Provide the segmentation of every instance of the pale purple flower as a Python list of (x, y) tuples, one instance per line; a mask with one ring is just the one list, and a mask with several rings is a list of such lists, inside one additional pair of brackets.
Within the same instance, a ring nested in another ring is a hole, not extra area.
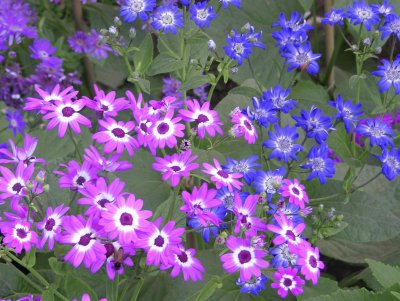
[(121, 155), (122, 154), (115, 154), (111, 155), (108, 159), (101, 155), (95, 147), (92, 145), (85, 149), (84, 160), (89, 163), (92, 167), (96, 168), (98, 172), (101, 171), (114, 172), (128, 170), (134, 166), (130, 162), (126, 161), (118, 161)]
[(29, 252), (32, 246), (36, 245), (38, 241), (38, 236), (35, 232), (31, 230), (31, 224), (25, 221), (14, 221), (16, 222), (7, 224), (2, 227), (1, 231), (4, 236), (3, 243), (9, 248), (13, 248), (17, 254), (21, 253), (23, 249), (27, 252)]

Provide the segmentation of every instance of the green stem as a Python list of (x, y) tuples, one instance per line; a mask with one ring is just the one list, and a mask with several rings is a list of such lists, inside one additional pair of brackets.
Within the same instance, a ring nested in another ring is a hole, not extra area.
[(170, 204), (166, 219), (165, 221), (167, 222), (168, 221), (173, 217), (173, 214), (175, 207), (176, 200), (178, 196), (180, 189), (180, 184), (174, 188), (174, 196)]
[[(131, 77), (133, 74), (133, 70), (129, 61), (129, 60), (128, 56), (126, 52), (124, 52), (124, 56), (123, 54), (125, 64), (127, 67), (129, 73), (129, 77)], [(135, 81), (133, 81), (133, 83), (136, 89), (138, 94), (141, 94), (141, 89), (137, 82)]]
[(68, 133), (73, 143), (75, 148), (75, 152), (77, 156), (80, 163), (82, 163), (82, 159), (83, 159), (79, 149), (78, 144), (74, 136), (73, 137), (73, 133), (70, 127), (68, 129)]
[(62, 300), (66, 301), (70, 301), (69, 300), (54, 288), (47, 281), (44, 277), (39, 274), (36, 270), (31, 267), (27, 266), (24, 262), (14, 255), (7, 249), (6, 248), (2, 248), (9, 258), (16, 262), (20, 265), (22, 266), (30, 272), (45, 288), (53, 291), (56, 296)]
[(118, 295), (119, 293), (119, 275), (120, 274), (116, 273), (116, 276), (114, 280), (114, 288), (115, 286), (114, 293), (114, 300), (116, 301), (120, 300)]
[(382, 172), (380, 172), (373, 177), (364, 183), (351, 189), (349, 192), (350, 193), (352, 193), (364, 187), (376, 179), (380, 176)]
[(332, 199), (343, 194), (344, 193), (338, 193), (324, 197), (318, 198), (314, 198), (310, 199), (310, 203), (312, 201), (314, 202), (319, 201), (323, 201)]
[(391, 50), (390, 55), (390, 61), (392, 64), (393, 60), (394, 50), (395, 49), (396, 41), (396, 37), (397, 36), (393, 35)]
[(221, 72), (219, 72), (215, 81), (215, 83), (213, 83), (209, 91), (208, 96), (207, 98), (210, 103), (215, 89), (223, 74), (226, 68), (229, 68), (229, 66), (232, 60), (230, 58), (228, 61), (224, 61), (223, 66)]

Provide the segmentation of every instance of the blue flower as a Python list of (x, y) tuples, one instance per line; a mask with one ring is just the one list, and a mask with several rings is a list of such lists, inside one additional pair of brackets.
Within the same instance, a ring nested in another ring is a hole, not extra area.
[(153, 20), (150, 24), (157, 30), (164, 30), (165, 35), (170, 32), (173, 34), (177, 34), (178, 27), (183, 28), (184, 26), (183, 14), (179, 11), (177, 7), (170, 4), (170, 5), (163, 6), (159, 6), (155, 14), (153, 14)]
[[(216, 226), (212, 226), (197, 230), (196, 231), (196, 232), (201, 233), (205, 242), (208, 243), (210, 239), (210, 234), (212, 234), (214, 238), (218, 235), (218, 230), (226, 227), (227, 226), (223, 224), (218, 227)], [(218, 218), (222, 220), (225, 218), (226, 214), (226, 208), (223, 206), (219, 206), (211, 209), (210, 211), (214, 213)], [(194, 229), (203, 227), (202, 223), (201, 223), (197, 217), (193, 218), (191, 218), (187, 223), (187, 225)]]
[(7, 143), (4, 143), (0, 144), (0, 159), (7, 159), (7, 156), (1, 152), (3, 150), (8, 151), (8, 145)]
[(190, 1), (191, 0), (180, 0), (181, 4), (184, 6), (189, 6), (191, 4)]
[(388, 16), (393, 11), (394, 7), (394, 5), (390, 4), (388, 0), (384, 0), (382, 4), (381, 5), (377, 4), (372, 4), (371, 6), (373, 9), (377, 14), (381, 14), (383, 16)]
[(257, 47), (262, 49), (266, 49), (265, 45), (260, 40), (260, 39), (262, 36), (262, 32), (255, 32), (255, 30), (253, 26), (250, 26), (249, 31), (246, 33), (248, 41), (251, 43), (252, 43), (253, 47)]
[(266, 192), (268, 201), (272, 200), (271, 199), (273, 194), (277, 193), (281, 185), (284, 176), (285, 176), (286, 172), (285, 168), (281, 166), (279, 169), (274, 170), (270, 170), (266, 172), (262, 170), (257, 170), (254, 180), (253, 185), (256, 189), (256, 193), (261, 193)]
[(366, 120), (366, 124), (358, 124), (355, 130), (355, 132), (363, 136), (370, 138), (370, 146), (377, 145), (384, 149), (389, 145), (393, 146), (394, 145), (392, 137), (394, 137), (394, 133), (388, 124), (382, 121), (378, 119), (370, 119)]
[(282, 244), (275, 247), (270, 250), (269, 254), (273, 256), (273, 258), (270, 262), (273, 266), (275, 268), (283, 267), (294, 266), (296, 265), (297, 257), (297, 255), (291, 252), (290, 252), (287, 242)]
[(237, 61), (238, 65), (242, 65), (243, 61), (243, 58), (247, 60), (252, 51), (253, 44), (250, 42), (245, 34), (240, 34), (235, 30), (234, 30), (227, 36), (226, 40), (228, 44), (228, 45), (223, 47), (224, 50), (227, 56), (232, 59)]
[(255, 173), (256, 173), (255, 168), (257, 168), (263, 166), (256, 161), (260, 158), (257, 156), (251, 156), (247, 158), (239, 161), (227, 157), (227, 164), (221, 166), (226, 171), (230, 173), (239, 173), (243, 174), (244, 179), (248, 185), (250, 185), (254, 179)]
[(13, 136), (17, 136), (17, 132), (19, 132), (22, 136), (24, 133), (24, 131), (26, 127), (26, 122), (23, 121), (23, 116), (16, 110), (15, 109), (12, 113), (11, 111), (7, 109), (6, 114), (5, 114), (9, 124), (8, 125), (8, 130), (9, 128), (12, 132)]
[(241, 286), (240, 291), (242, 293), (248, 293), (257, 296), (259, 295), (259, 292), (266, 289), (265, 284), (265, 282), (269, 279), (264, 275), (262, 273), (260, 277), (252, 277), (252, 279), (246, 282), (245, 282), (240, 279), (237, 280), (236, 285)]
[[(299, 215), (300, 211), (300, 207), (292, 203), (286, 203), (282, 200), (277, 203), (278, 204), (270, 203), (269, 206), (269, 210), (267, 213), (271, 215), (275, 215), (275, 213), (279, 213), (280, 212), (284, 214), (287, 218), (288, 219), (292, 221), (294, 225), (296, 225), (304, 222), (303, 218)], [(270, 221), (275, 222), (274, 218)]]
[(321, 57), (321, 54), (316, 54), (312, 52), (310, 48), (311, 46), (309, 42), (307, 42), (303, 45), (296, 46), (292, 44), (287, 44), (285, 51), (282, 55), (286, 60), (286, 62), (289, 66), (288, 71), (301, 67), (302, 72), (305, 68), (309, 74), (315, 74), (319, 72), (319, 66), (316, 61)]
[(275, 133), (271, 131), (269, 133), (269, 140), (264, 141), (262, 145), (268, 148), (273, 149), (268, 159), (276, 158), (280, 161), (288, 162), (288, 159), (297, 160), (296, 153), (303, 150), (303, 146), (293, 143), (298, 139), (299, 135), (296, 131), (296, 127), (291, 127), (287, 124), (284, 128), (280, 128), (278, 124), (274, 124)]
[(343, 121), (347, 132), (350, 132), (351, 127), (354, 126), (357, 120), (357, 117), (363, 114), (361, 110), (362, 104), (359, 104), (353, 105), (351, 101), (349, 99), (345, 102), (343, 102), (342, 96), (338, 95), (335, 101), (328, 101), (329, 105), (336, 108), (338, 112), (333, 117), (334, 119), (335, 117), (337, 121)]
[(301, 168), (306, 169), (311, 169), (311, 172), (307, 180), (310, 180), (314, 178), (318, 177), (321, 184), (325, 184), (328, 178), (332, 178), (335, 173), (334, 161), (329, 158), (328, 146), (324, 143), (319, 146), (313, 146), (310, 151), (308, 156), (308, 160), (306, 164), (300, 166)]
[(311, 30), (314, 28), (311, 25), (307, 24), (305, 20), (303, 19), (303, 15), (297, 12), (292, 12), (291, 16), (289, 20), (286, 20), (285, 14), (281, 12), (279, 16), (279, 21), (275, 22), (272, 26), (273, 27), (281, 27), (281, 29), (289, 29), (293, 31), (293, 32), (297, 32)]
[(327, 24), (333, 26), (336, 24), (342, 26), (343, 24), (343, 19), (345, 16), (345, 10), (342, 8), (338, 8), (336, 9), (332, 9), (329, 13), (325, 14), (325, 17), (323, 18), (321, 23), (325, 25)]
[(275, 87), (263, 92), (263, 99), (267, 102), (271, 103), (273, 108), (284, 113), (288, 113), (292, 110), (294, 106), (297, 106), (297, 102), (295, 100), (288, 98), (289, 95), (291, 91), (290, 89), (284, 90), (280, 85), (276, 85)]
[(213, 7), (211, 7), (211, 6), (207, 8), (207, 2), (203, 1), (205, 2), (200, 2), (196, 4), (194, 4), (190, 7), (189, 11), (191, 15), (190, 19), (194, 21), (196, 25), (203, 28), (204, 27), (209, 27), (210, 23), (211, 20), (217, 17), (217, 16), (218, 15), (213, 12)]
[(384, 25), (379, 29), (382, 33), (381, 39), (383, 40), (387, 38), (389, 36), (393, 34), (398, 38), (396, 39), (400, 39), (400, 17), (396, 15), (392, 14), (386, 16)]
[(384, 149), (382, 155), (383, 156), (380, 156), (374, 155), (381, 160), (382, 164), (382, 172), (388, 180), (393, 180), (397, 177), (396, 176), (400, 174), (400, 147), (396, 150), (393, 146), (390, 152), (388, 149)]
[(241, 2), (241, 0), (218, 0), (222, 3), (222, 7), (225, 9), (229, 6), (229, 4), (233, 5), (239, 8), (240, 8)]
[(139, 16), (141, 20), (146, 21), (148, 20), (148, 17), (147, 12), (151, 12), (156, 6), (156, 0), (125, 0), (125, 5), (122, 5), (120, 9), (120, 16), (124, 18), (124, 21), (130, 23), (135, 21), (138, 16)]
[(328, 116), (323, 116), (320, 109), (312, 106), (309, 114), (305, 109), (302, 109), (300, 116), (292, 116), (293, 119), (296, 120), (296, 126), (300, 127), (305, 131), (308, 138), (314, 138), (320, 145), (324, 141), (326, 141), (328, 137), (328, 130), (332, 130), (331, 118)]
[(379, 16), (373, 9), (371, 5), (366, 4), (363, 0), (358, 2), (354, 2), (353, 5), (348, 7), (347, 17), (350, 18), (351, 21), (354, 25), (363, 24), (368, 31), (371, 31), (373, 26), (375, 25), (379, 25), (380, 21)]
[(279, 49), (280, 53), (285, 52), (287, 44), (292, 44), (297, 47), (304, 43), (308, 38), (307, 34), (305, 31), (295, 32), (289, 29), (283, 29), (285, 30), (276, 31), (272, 33), (272, 37), (278, 42), (274, 46), (281, 48)]
[(224, 206), (225, 206), (226, 210), (231, 211), (233, 211), (234, 205), (234, 198), (235, 192), (239, 193), (239, 197), (240, 196), (242, 200), (245, 200), (249, 194), (248, 192), (239, 192), (238, 190), (234, 189), (235, 190), (231, 192), (226, 186), (223, 187), (217, 191), (216, 198), (222, 201)]
[(381, 77), (378, 83), (381, 92), (384, 92), (390, 89), (391, 86), (393, 85), (396, 94), (400, 94), (400, 59), (396, 58), (392, 63), (385, 59), (380, 62), (384, 65), (378, 66), (378, 70), (371, 73), (373, 75)]
[(252, 102), (253, 100), (253, 110), (248, 107), (243, 113), (247, 115), (250, 119), (258, 122), (258, 124), (264, 127), (268, 127), (270, 123), (275, 123), (278, 119), (276, 116), (276, 110), (269, 103), (264, 100), (264, 98), (259, 98), (253, 97)]

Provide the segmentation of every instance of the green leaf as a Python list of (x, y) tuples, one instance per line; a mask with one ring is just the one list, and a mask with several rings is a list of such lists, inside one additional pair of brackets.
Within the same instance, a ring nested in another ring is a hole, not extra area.
[(54, 301), (54, 295), (53, 291), (49, 290), (44, 290), (42, 293), (41, 298), (42, 296), (41, 300), (44, 301)]
[(144, 283), (144, 278), (140, 278), (140, 279), (135, 285), (134, 291), (130, 300), (133, 301), (139, 300), (138, 299), (138, 297), (141, 289)]
[(201, 75), (194, 75), (196, 76), (191, 76), (186, 82), (182, 84), (181, 90), (190, 90), (201, 86), (207, 83), (209, 83), (209, 79), (207, 76)]
[(70, 273), (66, 274), (64, 285), (64, 289), (67, 293), (69, 298), (71, 299), (78, 298), (76, 299), (81, 299), (82, 295), (85, 293), (89, 294), (91, 298), (97, 300), (97, 296), (95, 292), (90, 285), (89, 285), (75, 273)]
[(151, 64), (153, 60), (153, 41), (152, 37), (150, 33), (148, 33), (143, 40), (139, 47), (140, 51), (136, 52), (134, 56), (133, 55), (133, 59), (135, 66), (135, 71), (139, 72), (139, 73), (143, 74), (147, 71)]
[(330, 295), (325, 295), (306, 299), (303, 301), (391, 301), (396, 300), (394, 296), (388, 291), (381, 293), (376, 293), (369, 291), (364, 288), (361, 289), (347, 290), (340, 289)]
[(26, 265), (26, 266), (30, 267), (34, 267), (36, 262), (36, 247), (34, 247), (27, 253), (26, 253), (22, 260)]
[(318, 285), (314, 286), (309, 281), (304, 288), (304, 290), (303, 294), (299, 295), (297, 298), (298, 301), (308, 300), (310, 298), (315, 297), (326, 294), (330, 294), (338, 290), (339, 288), (337, 281), (332, 280), (328, 278), (322, 277), (320, 277), (318, 281)]
[(202, 289), (195, 294), (186, 301), (203, 301), (207, 300), (213, 295), (216, 290), (222, 287), (222, 284), (219, 276), (213, 276), (212, 279), (207, 282)]
[(370, 259), (365, 260), (369, 266), (371, 270), (373, 275), (376, 279), (382, 286), (385, 289), (390, 287), (397, 283), (400, 283), (400, 268), (388, 265), (381, 262)]
[(151, 65), (147, 73), (148, 76), (153, 76), (159, 74), (167, 73), (175, 71), (181, 68), (182, 64), (182, 61), (177, 59), (177, 58), (168, 53), (163, 52), (158, 55), (154, 60)]

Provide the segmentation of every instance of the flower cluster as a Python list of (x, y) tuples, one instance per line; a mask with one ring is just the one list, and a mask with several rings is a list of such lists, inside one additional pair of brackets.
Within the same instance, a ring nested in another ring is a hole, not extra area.
[(105, 59), (108, 57), (108, 53), (112, 49), (106, 44), (102, 40), (102, 35), (98, 33), (95, 29), (92, 29), (91, 32), (87, 33), (80, 31), (76, 31), (73, 36), (68, 37), (68, 41), (69, 45), (74, 52), (79, 53), (83, 53), (91, 57), (95, 58), (99, 60)]

